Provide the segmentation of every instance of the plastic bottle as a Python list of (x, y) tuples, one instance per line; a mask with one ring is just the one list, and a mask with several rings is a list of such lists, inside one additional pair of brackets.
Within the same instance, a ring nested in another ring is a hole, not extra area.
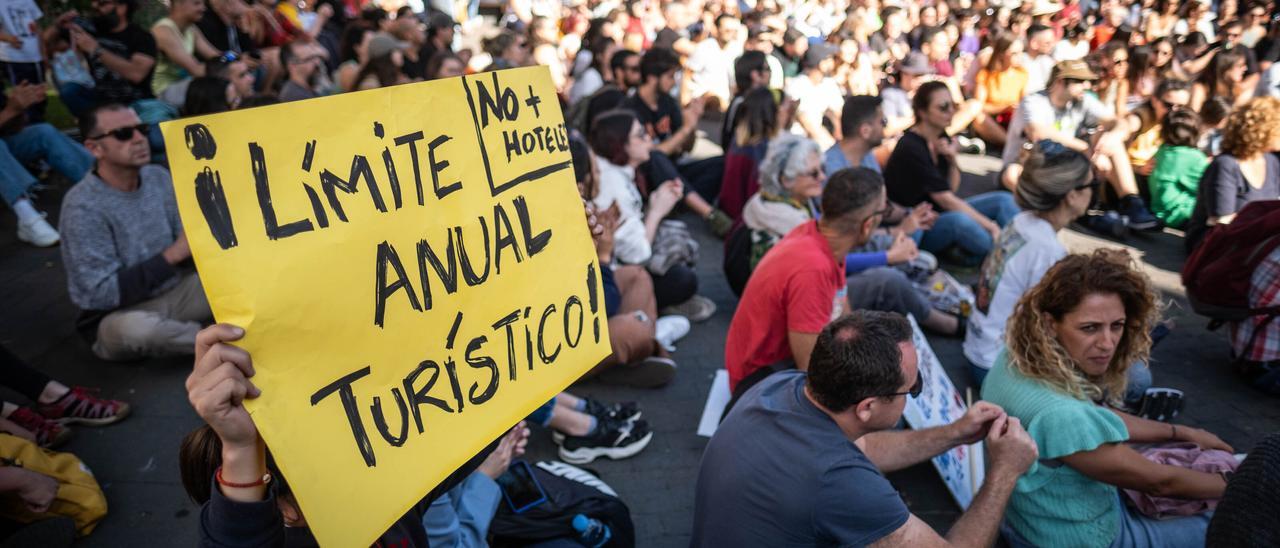
[(572, 521), (572, 525), (578, 535), (578, 539), (581, 543), (590, 548), (598, 548), (607, 544), (611, 537), (611, 532), (608, 526), (598, 520), (594, 519), (582, 514), (576, 514)]

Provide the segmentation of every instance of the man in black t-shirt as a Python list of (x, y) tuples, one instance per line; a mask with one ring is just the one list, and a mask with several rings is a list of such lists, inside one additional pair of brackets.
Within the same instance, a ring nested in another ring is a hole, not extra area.
[(75, 13), (64, 14), (45, 32), (46, 40), (62, 31), (69, 32), (73, 46), (87, 58), (89, 71), (94, 80), (94, 87), (90, 88), (74, 83), (65, 84), (59, 88), (60, 97), (74, 116), (81, 117), (99, 104), (112, 103), (133, 104), (139, 101), (153, 98), (151, 80), (156, 59), (156, 42), (149, 32), (130, 22), (130, 18), (136, 7), (134, 0), (100, 0), (94, 3), (95, 11), (89, 21), (93, 28), (87, 29), (74, 22)]

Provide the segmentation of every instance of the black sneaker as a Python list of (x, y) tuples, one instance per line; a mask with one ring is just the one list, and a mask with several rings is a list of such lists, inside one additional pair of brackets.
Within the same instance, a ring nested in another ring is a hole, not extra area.
[(1136, 415), (1145, 419), (1163, 422), (1171, 422), (1182, 410), (1184, 403), (1184, 393), (1180, 390), (1168, 388), (1150, 388), (1145, 393), (1137, 409)]
[(593, 416), (602, 421), (611, 420), (630, 421), (634, 421), (641, 418), (642, 412), (639, 406), (636, 402), (622, 402), (607, 404), (588, 398), (583, 398), (586, 404), (584, 412)]
[(666, 385), (673, 380), (677, 370), (677, 365), (672, 359), (657, 356), (651, 356), (638, 363), (630, 364), (616, 364), (606, 369), (598, 375), (597, 379), (606, 384), (621, 385), (636, 388), (658, 388)]
[(1160, 220), (1153, 215), (1148, 209), (1143, 199), (1139, 196), (1135, 195), (1131, 195), (1121, 200), (1120, 214), (1128, 217), (1128, 226), (1133, 229), (1145, 231), (1150, 230), (1157, 230), (1162, 227)]
[(1106, 236), (1122, 239), (1127, 235), (1127, 226), (1125, 221), (1117, 212), (1109, 211), (1104, 214), (1088, 214), (1079, 218), (1077, 223), (1090, 231)]
[(652, 439), (653, 434), (644, 420), (630, 421), (621, 421), (611, 420), (599, 422), (595, 435), (583, 436), (566, 436), (560, 444), (559, 453), (560, 459), (571, 464), (584, 464), (592, 462), (601, 456), (616, 460), (631, 457), (643, 450)]

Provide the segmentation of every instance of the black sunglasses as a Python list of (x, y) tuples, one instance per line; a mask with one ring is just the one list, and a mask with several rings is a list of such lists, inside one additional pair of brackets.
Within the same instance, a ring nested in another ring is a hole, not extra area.
[(916, 381), (907, 392), (900, 392), (888, 394), (881, 396), (888, 398), (895, 397), (901, 395), (908, 395), (914, 398), (918, 398), (922, 392), (923, 388), (923, 375), (918, 373)]
[(93, 137), (88, 137), (87, 140), (100, 140), (109, 136), (120, 141), (127, 141), (133, 138), (135, 131), (145, 136), (149, 131), (149, 125), (144, 123), (136, 125), (118, 128)]

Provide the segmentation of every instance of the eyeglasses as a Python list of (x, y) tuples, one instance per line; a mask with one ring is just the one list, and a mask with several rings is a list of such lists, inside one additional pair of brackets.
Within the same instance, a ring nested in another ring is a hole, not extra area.
[(907, 392), (900, 392), (882, 395), (882, 397), (890, 398), (902, 395), (908, 395), (914, 398), (918, 398), (922, 392), (923, 388), (923, 376), (918, 373), (915, 382)]
[(135, 132), (145, 135), (149, 132), (150, 125), (145, 123), (132, 126), (127, 126), (108, 131), (96, 136), (88, 137), (87, 140), (100, 140), (109, 136), (120, 141), (127, 141), (133, 138)]
[(874, 211), (870, 216), (871, 217), (879, 216), (883, 217), (888, 215), (892, 212), (894, 207), (892, 203), (886, 203), (885, 207), (882, 209)]
[(1096, 192), (1098, 187), (1100, 186), (1099, 183), (1096, 179), (1091, 179), (1088, 183), (1082, 184), (1075, 187), (1076, 190), (1080, 190), (1089, 189)]

